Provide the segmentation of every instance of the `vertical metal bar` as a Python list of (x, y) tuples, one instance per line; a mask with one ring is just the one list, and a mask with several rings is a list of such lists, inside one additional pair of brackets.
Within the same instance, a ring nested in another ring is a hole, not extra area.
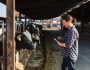
[(25, 17), (24, 21), (25, 19), (24, 24), (24, 29), (25, 31), (26, 21), (26, 15)]
[(6, 44), (6, 70), (15, 70), (15, 0), (6, 0), (7, 8), (7, 29), (6, 27), (7, 32), (7, 36), (5, 37), (7, 37)]
[(4, 42), (5, 41), (4, 38), (5, 40), (4, 34), (5, 30), (4, 25), (4, 20), (2, 23), (2, 44), (3, 50), (2, 48), (3, 52), (3, 70), (5, 70), (5, 49)]
[(21, 27), (21, 13), (19, 11), (19, 23), (20, 27), (19, 31), (22, 32)]

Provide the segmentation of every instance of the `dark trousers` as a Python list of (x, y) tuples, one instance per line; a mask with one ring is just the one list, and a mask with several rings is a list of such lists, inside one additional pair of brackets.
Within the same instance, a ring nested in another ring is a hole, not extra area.
[(61, 66), (62, 68), (62, 70), (75, 70), (75, 63), (69, 56), (64, 58), (63, 57), (63, 61)]

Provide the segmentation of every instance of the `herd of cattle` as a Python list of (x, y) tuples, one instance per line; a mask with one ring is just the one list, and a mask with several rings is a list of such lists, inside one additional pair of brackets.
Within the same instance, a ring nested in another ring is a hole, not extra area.
[[(40, 45), (41, 40), (40, 42), (42, 35), (42, 25), (38, 25), (31, 23), (25, 26), (22, 25), (24, 24), (17, 25), (16, 34), (15, 38), (16, 44), (16, 50), (25, 49), (30, 50), (34, 50), (39, 43)], [(3, 51), (2, 48), (3, 50), (2, 43), (2, 33), (0, 36), (0, 58), (2, 56), (3, 52)], [(4, 37), (5, 40), (6, 36), (6, 32), (3, 34), (5, 34)], [(23, 28), (25, 29), (22, 29)], [(20, 29), (21, 29), (21, 30), (20, 31)]]
[(40, 45), (40, 38), (41, 32), (40, 28), (36, 25), (32, 24), (28, 24), (25, 28), (25, 30), (21, 30), (23, 31), (18, 33), (17, 31), (16, 36), (16, 49), (23, 49), (34, 50), (32, 49), (36, 48), (36, 44), (38, 44), (39, 43)]

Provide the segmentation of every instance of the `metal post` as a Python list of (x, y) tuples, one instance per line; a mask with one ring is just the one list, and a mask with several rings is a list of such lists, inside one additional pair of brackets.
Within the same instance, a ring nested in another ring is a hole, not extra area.
[(4, 25), (4, 21), (2, 21), (2, 41), (3, 53), (3, 70), (5, 70), (5, 47), (4, 43), (5, 39), (4, 35), (6, 34), (4, 34), (5, 30)]
[(85, 8), (82, 7), (81, 10), (81, 34), (85, 33), (84, 32), (84, 22), (83, 19), (84, 21), (83, 17), (84, 19), (84, 14)]
[(7, 8), (7, 23), (6, 21), (7, 25), (7, 30), (6, 28), (7, 32), (7, 36), (5, 37), (7, 37), (6, 44), (6, 67), (5, 65), (6, 69), (4, 70), (15, 70), (15, 0), (6, 0)]
[(27, 24), (27, 17), (25, 15), (25, 19), (24, 30), (27, 29), (25, 28)]
[(19, 11), (19, 20), (20, 28), (20, 32), (22, 32), (21, 23), (21, 13)]

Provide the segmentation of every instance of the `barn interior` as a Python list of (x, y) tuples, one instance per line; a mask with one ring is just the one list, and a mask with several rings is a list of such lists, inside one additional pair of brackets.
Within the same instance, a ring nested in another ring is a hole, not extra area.
[[(79, 32), (80, 35), (79, 54), (78, 60), (76, 64), (76, 69), (79, 70), (89, 70), (90, 68), (90, 60), (89, 62), (90, 56), (89, 57), (90, 49), (90, 42), (89, 44), (90, 38), (90, 8), (89, 10), (90, 4), (90, 0), (65, 0), (67, 1), (61, 0), (21, 0), (15, 0), (15, 9), (16, 13), (15, 18), (17, 20), (16, 24), (17, 23), (17, 31), (21, 32), (25, 29), (27, 24), (29, 23), (33, 23), (36, 20), (40, 20), (41, 24), (36, 26), (42, 27), (43, 20), (46, 20), (54, 18), (62, 15), (67, 13), (71, 15), (78, 20), (76, 21), (80, 23), (80, 24), (79, 28), (78, 26), (77, 28)], [(17, 50), (16, 56), (17, 61), (16, 63), (20, 62), (20, 64), (24, 69), (25, 70), (33, 69), (36, 70), (60, 70), (60, 64), (62, 60), (62, 58), (60, 54), (60, 50), (53, 40), (53, 38), (58, 36), (59, 32), (58, 30), (45, 30), (41, 29), (40, 39), (41, 44), (40, 44), (36, 46), (41, 46), (41, 48), (39, 47), (38, 49), (41, 54), (42, 53), (44, 53), (39, 56), (41, 56), (43, 57), (39, 57), (40, 59), (40, 60), (45, 58), (45, 61), (40, 61), (43, 63), (42, 66), (38, 66), (36, 62), (36, 65), (31, 64), (35, 62), (32, 62), (33, 59), (34, 58), (38, 56), (40, 55), (38, 53), (37, 50), (34, 50), (34, 52), (36, 51), (36, 53), (35, 53), (31, 52), (31, 48), (29, 49), (30, 51), (25, 50), (26, 49), (24, 46), (23, 51), (20, 47), (19, 50), (18, 52)], [(0, 2), (7, 6), (7, 11), (9, 9), (13, 11), (10, 6), (8, 6), (13, 1), (9, 0), (0, 0)], [(0, 17), (0, 20), (4, 23), (5, 23), (7, 28), (11, 27), (9, 26), (11, 25), (6, 24), (9, 19), (6, 17)], [(2, 64), (1, 67), (1, 68), (6, 67), (4, 68), (9, 68), (8, 62), (5, 64), (6, 63)], [(8, 49), (6, 49), (4, 48), (3, 54), (4, 54), (8, 53), (4, 51)], [(10, 66), (13, 68), (15, 68), (15, 65), (13, 64)], [(18, 26), (23, 26), (22, 29), (19, 27)], [(9, 57), (5, 56), (2, 56), (8, 58), (9, 61)], [(6, 62), (7, 59), (4, 60), (4, 62)], [(26, 54), (29, 54), (27, 57)], [(22, 22), (22, 18), (24, 21)], [(3, 24), (1, 27), (3, 28)], [(43, 52), (40, 51), (41, 49)], [(18, 24), (19, 23), (21, 23), (22, 24)], [(36, 45), (36, 44), (37, 43), (33, 44)], [(32, 57), (34, 57), (33, 58), (29, 58)], [(16, 50), (18, 49), (13, 49)], [(13, 15), (12, 13), (11, 15)], [(13, 22), (12, 20), (11, 22)], [(57, 57), (56, 55), (57, 53)], [(19, 66), (18, 68), (20, 68)], [(33, 55), (30, 55), (31, 54)], [(36, 56), (33, 56), (34, 55)], [(34, 67), (35, 66), (37, 67)], [(55, 67), (56, 66), (58, 67)]]

